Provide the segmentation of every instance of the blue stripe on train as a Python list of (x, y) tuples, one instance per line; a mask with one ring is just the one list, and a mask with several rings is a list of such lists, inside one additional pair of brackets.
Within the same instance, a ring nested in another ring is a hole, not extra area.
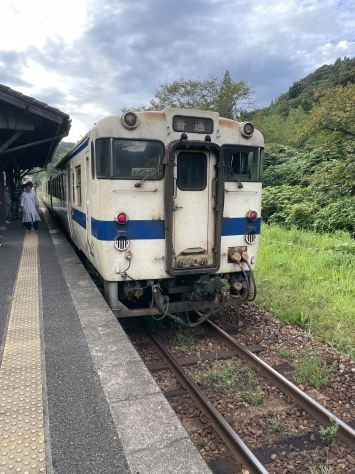
[(86, 214), (78, 210), (79, 209), (72, 208), (72, 219), (85, 229), (86, 229)]
[(121, 234), (126, 236), (130, 240), (136, 240), (165, 239), (165, 221), (159, 220), (133, 220), (129, 221), (125, 224), (119, 224), (114, 221), (102, 221), (92, 218), (91, 224), (92, 226), (92, 235), (98, 239), (98, 240), (111, 241)]
[[(114, 221), (103, 221), (92, 218), (91, 221), (92, 231), (92, 235), (99, 240), (104, 241), (111, 241), (120, 235), (124, 235), (130, 240), (140, 240), (165, 239), (165, 221), (161, 220), (135, 220), (129, 221), (125, 224), (119, 224)], [(222, 224), (222, 236), (243, 235), (247, 232), (254, 231), (258, 234), (260, 233), (261, 220), (259, 219), (252, 223), (250, 223), (244, 218), (224, 218)], [(73, 209), (73, 220), (86, 229), (86, 215), (77, 209)], [(191, 232), (196, 232), (193, 228)]]
[(223, 218), (221, 236), (243, 235), (249, 232), (253, 231), (260, 235), (261, 219), (259, 218), (252, 222), (248, 221), (245, 217), (241, 218)]

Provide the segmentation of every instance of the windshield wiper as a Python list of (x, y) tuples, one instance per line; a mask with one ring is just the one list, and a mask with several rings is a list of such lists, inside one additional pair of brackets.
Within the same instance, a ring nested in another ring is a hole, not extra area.
[(238, 184), (238, 188), (243, 188), (243, 185), (241, 181), (235, 172), (232, 166), (230, 164), (229, 170), (228, 168), (228, 173), (229, 177), (232, 176)]
[(150, 177), (154, 175), (156, 173), (158, 174), (162, 166), (161, 163), (158, 167), (146, 175), (139, 183), (135, 183), (135, 187), (141, 187), (144, 182)]
[[(228, 177), (234, 176), (233, 177), (238, 184), (238, 188), (243, 188), (243, 185), (241, 181), (237, 175), (234, 169), (233, 164), (235, 157), (234, 155), (231, 155), (229, 164), (228, 169)], [(241, 163), (239, 161), (239, 168), (241, 167)], [(237, 164), (238, 166), (238, 161)]]

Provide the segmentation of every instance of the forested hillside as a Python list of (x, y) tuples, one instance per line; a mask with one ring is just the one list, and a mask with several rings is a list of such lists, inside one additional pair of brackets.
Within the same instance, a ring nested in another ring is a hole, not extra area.
[(53, 156), (51, 163), (47, 165), (47, 171), (42, 171), (38, 168), (33, 170), (33, 177), (34, 181), (37, 186), (41, 186), (42, 182), (53, 173), (53, 169), (56, 163), (67, 154), (70, 149), (74, 147), (75, 144), (71, 142), (62, 142), (58, 146)]
[(68, 153), (68, 151), (74, 147), (75, 143), (62, 141), (58, 146), (53, 157), (52, 164), (58, 163), (57, 162)]
[(346, 86), (347, 84), (355, 82), (355, 59), (345, 58), (342, 61), (339, 57), (334, 65), (324, 65), (306, 77), (296, 82), (289, 88), (288, 92), (282, 95), (273, 104), (286, 111), (290, 108), (296, 108), (300, 105), (307, 110), (312, 106), (314, 101), (317, 101), (317, 97), (320, 91), (339, 86)]
[(266, 146), (264, 168), (263, 219), (268, 222), (322, 232), (333, 232), (337, 230), (345, 230), (354, 234), (355, 227), (355, 59), (344, 58), (336, 61), (334, 65), (324, 65), (313, 73), (292, 85), (287, 93), (282, 95), (267, 108), (256, 111), (247, 115), (265, 136)]

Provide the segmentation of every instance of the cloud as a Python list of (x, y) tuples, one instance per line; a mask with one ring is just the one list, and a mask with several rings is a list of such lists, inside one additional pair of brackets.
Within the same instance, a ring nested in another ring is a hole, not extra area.
[(159, 85), (182, 77), (204, 79), (214, 74), (222, 78), (227, 69), (235, 81), (244, 80), (254, 88), (258, 106), (266, 106), (296, 82), (324, 64), (333, 64), (338, 57), (355, 57), (355, 8), (351, 0), (288, 0), (258, 0), (253, 3), (242, 0), (161, 0), (101, 0), (65, 0), (53, 7), (43, 0), (5, 0), (3, 27), (0, 33), (0, 43), (7, 46), (0, 49), (0, 82), (68, 113), (72, 118), (72, 137), (81, 135), (104, 115), (119, 113), (123, 107), (148, 105)]

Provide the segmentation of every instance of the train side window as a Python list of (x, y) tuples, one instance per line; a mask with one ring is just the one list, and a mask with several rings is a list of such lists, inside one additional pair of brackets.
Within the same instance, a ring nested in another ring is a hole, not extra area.
[(75, 175), (76, 183), (75, 181), (76, 189), (76, 203), (79, 207), (80, 206), (82, 205), (81, 186), (81, 166), (77, 166), (75, 169)]
[(101, 139), (97, 139), (95, 143), (96, 170), (96, 174), (97, 178), (111, 178), (112, 174), (111, 167), (111, 140), (108, 138), (103, 138)]
[(201, 153), (181, 152), (177, 158), (177, 185), (180, 190), (192, 190), (199, 191), (205, 189), (207, 182), (207, 158), (205, 154)]
[(62, 173), (60, 176), (60, 198), (62, 201), (65, 199), (64, 195), (65, 197), (64, 186), (64, 176)]
[(61, 188), (60, 191), (60, 196), (61, 200), (64, 200), (64, 176), (62, 173), (60, 181)]
[(66, 201), (67, 197), (67, 175), (65, 175), (67, 174), (63, 175), (63, 200)]

